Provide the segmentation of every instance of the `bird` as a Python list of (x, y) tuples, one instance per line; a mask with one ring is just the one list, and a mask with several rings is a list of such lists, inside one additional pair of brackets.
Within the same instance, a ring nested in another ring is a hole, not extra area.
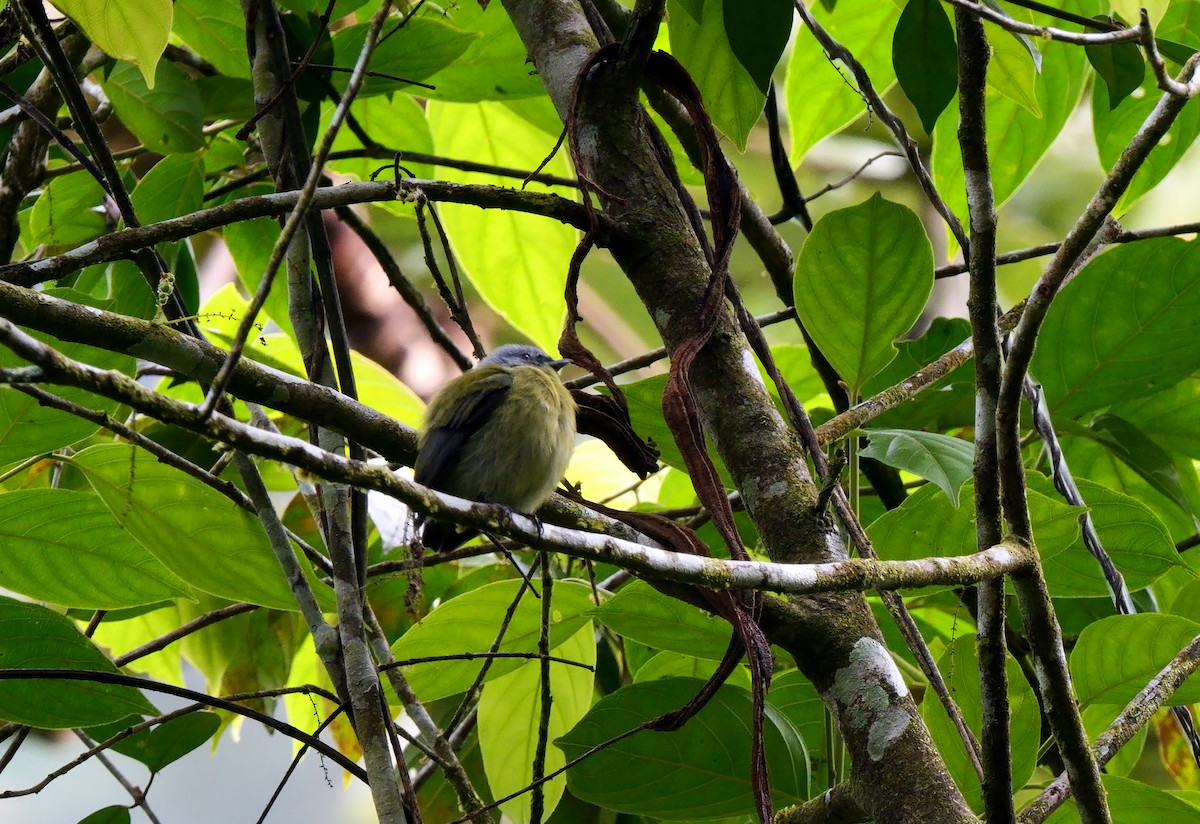
[[(546, 501), (563, 477), (574, 448), (576, 428), (576, 403), (556, 372), (571, 361), (551, 358), (546, 352), (532, 345), (509, 344), (498, 347), (471, 369), (447, 383), (430, 400), (418, 438), (418, 453), (413, 472), (416, 483), (466, 499), (503, 505), (517, 512), (532, 514)], [(437, 520), (426, 520), (422, 537), (425, 548), (447, 552), (472, 538), (477, 532)]]

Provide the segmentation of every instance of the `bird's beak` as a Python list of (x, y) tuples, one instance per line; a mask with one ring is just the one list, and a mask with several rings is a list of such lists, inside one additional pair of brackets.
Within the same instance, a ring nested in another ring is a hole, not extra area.
[(546, 365), (557, 371), (573, 362), (569, 359), (559, 359), (548, 362)]

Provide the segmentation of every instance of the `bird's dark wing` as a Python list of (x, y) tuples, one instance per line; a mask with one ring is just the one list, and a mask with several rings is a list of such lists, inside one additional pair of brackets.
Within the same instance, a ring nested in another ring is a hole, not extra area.
[(466, 443), (481, 427), (504, 401), (513, 385), (510, 372), (503, 371), (476, 381), (468, 398), (460, 400), (445, 421), (438, 421), (427, 433), (414, 467), (414, 480), (423, 485), (438, 489), (458, 461)]

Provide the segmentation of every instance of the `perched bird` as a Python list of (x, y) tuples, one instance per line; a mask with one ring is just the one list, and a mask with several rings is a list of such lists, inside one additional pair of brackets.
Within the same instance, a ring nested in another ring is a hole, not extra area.
[[(552, 359), (544, 351), (529, 345), (510, 344), (499, 347), (470, 370), (446, 384), (430, 401), (419, 437), (414, 476), (418, 483), (459, 497), (504, 505), (518, 512), (533, 513), (548, 499), (564, 474), (573, 451), (576, 428), (576, 404), (556, 372), (570, 361)], [(476, 534), (448, 523), (430, 521), (424, 528), (424, 546), (439, 551), (451, 550)]]

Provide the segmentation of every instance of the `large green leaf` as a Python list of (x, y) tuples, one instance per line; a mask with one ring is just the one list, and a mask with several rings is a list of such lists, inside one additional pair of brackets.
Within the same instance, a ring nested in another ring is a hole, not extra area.
[(1200, 460), (1200, 427), (1196, 426), (1197, 411), (1200, 407), (1200, 378), (1193, 377), (1178, 382), (1146, 398), (1122, 402), (1110, 408), (1111, 413), (1127, 421), (1136, 421), (1139, 429), (1169, 452), (1185, 456), (1194, 460)]
[(1145, 503), (1135, 498), (1089, 480), (1077, 477), (1076, 485), (1091, 511), (1093, 521), (1104, 547), (1113, 557), (1131, 589), (1137, 590), (1146, 586), (1175, 566), (1183, 565), (1166, 528), (1162, 522)]
[(766, 97), (756, 80), (738, 59), (727, 35), (724, 17), (726, 0), (704, 0), (701, 17), (697, 18), (685, 12), (675, 0), (668, 0), (668, 28), (671, 52), (687, 70), (700, 90), (706, 109), (717, 129), (730, 138), (739, 150), (744, 150), (749, 133), (762, 112)]
[(870, 429), (868, 433), (871, 442), (859, 452), (863, 457), (870, 457), (895, 468), (915, 474), (932, 482), (942, 489), (951, 503), (957, 506), (959, 492), (963, 484), (971, 478), (974, 448), (970, 442), (934, 433), (909, 430)]
[[(974, 426), (974, 359), (970, 360), (930, 386), (914, 398), (874, 419), (872, 425), (887, 428), (922, 429), (936, 431)], [(863, 389), (863, 397), (870, 397), (903, 381), (970, 338), (970, 327), (966, 319), (934, 318), (924, 336), (898, 343), (899, 354), (886, 368), (867, 381)]]
[(142, 224), (154, 223), (189, 214), (200, 209), (203, 203), (205, 169), (201, 153), (171, 155), (163, 158), (144, 174), (130, 196), (138, 218)]
[[(376, 74), (365, 80), (360, 95), (367, 96), (389, 93), (397, 90), (418, 91), (416, 87), (395, 78), (411, 81), (422, 81), (450, 65), (466, 51), (479, 34), (461, 30), (446, 20), (440, 11), (419, 12), (394, 34), (378, 43), (370, 58), (370, 70)], [(335, 65), (346, 68), (352, 68), (359, 57), (369, 25), (364, 23), (339, 30), (333, 34)], [(338, 72), (332, 78), (335, 88), (344, 90), (349, 74)]]
[(1072, 417), (1113, 404), (1149, 395), (1167, 388), (1200, 369), (1200, 252), (1194, 244), (1171, 237), (1123, 245), (1097, 257), (1059, 294), (1046, 317), (1033, 362), (1033, 371), (1042, 383), (1048, 403), (1056, 414)]
[(134, 64), (119, 61), (102, 83), (103, 88), (123, 124), (151, 151), (161, 154), (189, 153), (199, 149), (203, 146), (202, 121), (202, 105), (198, 87), (182, 70), (167, 61), (159, 67), (157, 82), (151, 91)]
[[(1014, 658), (1006, 657), (1010, 714), (1010, 751), (1012, 775), (1015, 786), (1021, 786), (1032, 775), (1037, 759), (1041, 718), (1038, 700)], [(973, 633), (956, 639), (940, 656), (938, 663), (966, 723), (978, 738), (984, 734), (982, 704), (980, 694), (978, 661)], [(959, 735), (941, 703), (931, 691), (927, 691), (921, 705), (921, 711), (936, 745), (956, 782), (973, 808), (981, 811), (982, 801), (979, 780)]]
[[(426, 178), (432, 176), (432, 168), (424, 164), (414, 164), (404, 159), (403, 153), (433, 154), (433, 141), (423, 108), (409, 95), (394, 94), (389, 97), (369, 97), (356, 100), (351, 109), (360, 130), (370, 137), (374, 144), (389, 152), (401, 152), (401, 164), (410, 170), (414, 176)], [(335, 159), (327, 165), (338, 173), (350, 175), (359, 180), (371, 179), (372, 174), (382, 168), (384, 180), (392, 177), (390, 158), (364, 158)], [(363, 143), (357, 130), (342, 128), (333, 143), (333, 152), (362, 150)], [(322, 132), (328, 126), (333, 114), (333, 103), (324, 108), (322, 116)], [(395, 203), (395, 213), (412, 216), (412, 207), (407, 204)], [(394, 205), (385, 201), (376, 205), (387, 207)]]
[(897, 24), (893, 40), (892, 59), (897, 79), (906, 96), (917, 111), (926, 133), (932, 133), (938, 117), (954, 97), (957, 88), (958, 66), (954, 29), (945, 9), (938, 0), (908, 0)]
[[(197, 712), (177, 717), (155, 727), (140, 731), (116, 743), (112, 749), (144, 764), (153, 772), (157, 772), (210, 740), (221, 726), (220, 716), (212, 712)], [(117, 724), (87, 730), (89, 736), (101, 742), (127, 729), (127, 724), (118, 722)]]
[(854, 393), (858, 393), (869, 378), (887, 366), (898, 352), (892, 342), (911, 327), (924, 307), (933, 285), (933, 260), (931, 247), (919, 218), (912, 211), (877, 194), (859, 205), (831, 212), (818, 221), (798, 257), (794, 285), (795, 305), (803, 323), (822, 353), (826, 356)]
[(818, 791), (817, 783), (823, 779), (822, 766), (828, 753), (824, 744), (824, 726), (826, 715), (826, 707), (815, 687), (798, 669), (789, 669), (773, 675), (767, 698), (768, 703), (788, 719), (800, 735), (810, 755), (810, 773), (814, 785), (811, 790)]
[[(245, 601), (284, 610), (297, 610), (294, 598), (257, 518), (232, 504), (226, 497), (183, 472), (156, 461), (153, 456), (129, 446), (112, 444), (95, 446), (82, 452), (74, 459), (119, 523), (172, 572), (199, 590), (232, 600)], [(318, 595), (328, 603), (332, 602), (327, 589), (317, 586)]]
[[(1041, 54), (1036, 45), (1028, 38), (1003, 31), (998, 28), (989, 28), (989, 43), (992, 49), (992, 54), (988, 69), (987, 84), (997, 92), (1020, 106), (1035, 116), (1041, 116), (1041, 111), (1037, 98), (1037, 78), (1041, 61)], [(1032, 22), (1032, 16), (1028, 11), (1014, 6), (1007, 10), (1023, 22)]]
[[(680, 821), (749, 814), (753, 812), (749, 720), (753, 705), (748, 691), (724, 685), (704, 708), (681, 729), (671, 732), (639, 732), (594, 755), (568, 770), (568, 786), (574, 796), (611, 810)], [(571, 732), (556, 742), (570, 758), (660, 715), (678, 709), (694, 697), (704, 682), (685, 678), (670, 678), (624, 686), (595, 705)], [(793, 725), (769, 704), (764, 717), (764, 734), (773, 798), (777, 807), (798, 803), (808, 796), (808, 761), (804, 745)]]
[(173, 6), (171, 0), (144, 0), (132, 5), (121, 0), (62, 0), (54, 5), (74, 21), (93, 43), (110, 56), (137, 66), (149, 87), (154, 87), (159, 58), (166, 46), (172, 28)]
[[(532, 772), (541, 715), (541, 665), (539, 661), (528, 661), (514, 671), (490, 681), (483, 687), (478, 706), (479, 741), (490, 792), (497, 798), (528, 787), (533, 778)], [(551, 701), (548, 731), (550, 742), (569, 732), (591, 707), (595, 677), (591, 669), (551, 661), (549, 672)], [(555, 650), (554, 655), (594, 668), (596, 658), (596, 644), (592, 625), (590, 621)], [(531, 795), (526, 793), (500, 806), (503, 813), (516, 824), (527, 824), (531, 819)], [(545, 817), (549, 818), (566, 788), (566, 774), (551, 779), (543, 785)], [(562, 749), (553, 742), (546, 747), (544, 774), (553, 773), (567, 763)]]
[[(1087, 76), (1085, 55), (1079, 47), (1056, 41), (1044, 43), (1042, 70), (1035, 85), (1040, 117), (1012, 99), (990, 88), (987, 93), (987, 139), (990, 150), (991, 169), (997, 206), (1004, 203), (1014, 194), (1040, 161), (1061, 130), (1081, 97)], [(933, 134), (934, 144), (931, 161), (935, 185), (945, 201), (965, 224), (968, 218), (962, 161), (957, 142), (958, 117), (956, 113), (940, 118)], [(1099, 3), (1094, 0), (1068, 0), (1062, 5), (1066, 10), (1090, 16), (1100, 12)], [(1055, 25), (1050, 19), (1039, 15), (1036, 20), (1047, 25)]]
[(55, 247), (74, 246), (99, 237), (109, 229), (101, 207), (105, 196), (103, 190), (91, 175), (84, 172), (77, 172), (52, 179), (42, 191), (30, 212), (29, 239), (33, 244)]
[(528, 52), (502, 4), (469, 2), (449, 5), (444, 12), (459, 30), (480, 35), (470, 42), (465, 52), (448, 66), (430, 77), (427, 82), (435, 88), (419, 90), (422, 96), (452, 102), (475, 102), (483, 100), (506, 100), (547, 95), (542, 81), (528, 63)]
[[(934, 485), (925, 486), (910, 495), (901, 506), (872, 521), (867, 531), (882, 557), (895, 560), (914, 560), (922, 557), (964, 555), (975, 552), (973, 485), (968, 483), (960, 494), (960, 506), (957, 510)], [(1080, 479), (1079, 484), (1107, 551), (1132, 590), (1147, 586), (1178, 563), (1161, 522), (1148, 508), (1132, 498)], [(1110, 592), (1098, 564), (1083, 544), (1078, 521), (1081, 510), (1063, 503), (1046, 478), (1029, 472), (1028, 501), (1037, 544), (1050, 590), (1057, 597), (1106, 597)]]
[[(157, 714), (155, 707), (133, 687), (62, 679), (17, 680), (0, 680), (0, 719), (41, 728), (63, 729), (107, 723), (132, 715)], [(117, 669), (67, 618), (44, 607), (0, 597), (0, 669), (57, 669), (117, 673)]]
[[(40, 406), (35, 399), (3, 386), (0, 390), (0, 466), (70, 445), (96, 432), (98, 428), (95, 424), (65, 412)], [(36, 339), (49, 343), (67, 357), (87, 363), (97, 368), (132, 374), (137, 363), (132, 356), (70, 342), (62, 342), (41, 333), (30, 332)], [(69, 387), (53, 387), (53, 391), (61, 397), (94, 410), (113, 413), (120, 407), (119, 403), (83, 390)], [(71, 290), (56, 289), (46, 292), (56, 297), (99, 308), (110, 308), (111, 304)], [(5, 347), (0, 347), (0, 368), (27, 365)]]
[[(432, 611), (393, 644), (392, 649), (398, 662), (427, 657), (487, 652), (495, 641), (504, 615), (523, 582), (518, 580), (506, 580), (483, 586), (446, 601)], [(410, 683), (422, 700), (429, 701), (463, 692), (471, 685), (483, 665), (481, 660), (441, 660), (407, 666), (404, 671)], [(552, 648), (564, 643), (589, 620), (588, 613), (594, 605), (591, 588), (581, 583), (563, 581), (555, 583), (551, 632)], [(536, 651), (540, 622), (540, 605), (533, 595), (525, 593), (509, 624), (499, 651), (532, 653)], [(489, 670), (488, 678), (497, 678), (518, 668), (526, 662), (520, 659), (496, 659)]]
[[(1179, 616), (1159, 614), (1112, 615), (1091, 624), (1082, 631), (1070, 658), (1070, 670), (1076, 694), (1080, 703), (1124, 704), (1131, 700), (1175, 655), (1200, 634), (1200, 624)], [(1200, 678), (1194, 675), (1167, 701), (1171, 705), (1181, 705), (1200, 701)]]
[[(1152, 72), (1146, 72), (1140, 80), (1141, 94), (1127, 96), (1114, 106), (1110, 101), (1110, 90), (1107, 84), (1096, 84), (1092, 100), (1093, 126), (1101, 164), (1106, 171), (1111, 170), (1129, 141), (1136, 135), (1163, 95)], [(1200, 135), (1200, 110), (1186, 106), (1171, 126), (1166, 136), (1159, 141), (1139, 168), (1128, 188), (1114, 208), (1116, 214), (1121, 215), (1139, 198), (1158, 184), (1179, 161)], [(1200, 5), (1195, 0), (1173, 3), (1162, 23), (1155, 31), (1157, 37), (1188, 42), (1195, 41), (1194, 18)]]
[[(556, 349), (565, 311), (561, 301), (569, 262), (575, 247), (577, 233), (573, 228), (546, 218), (503, 210), (483, 210), (470, 205), (445, 204), (438, 206), (455, 254), (484, 300), (515, 327), (548, 352)], [(555, 146), (553, 139), (499, 103), (487, 102), (474, 105), (450, 104), (431, 101), (426, 110), (439, 154), (512, 168), (535, 169)], [(456, 182), (512, 186), (513, 180), (490, 175), (445, 170), (445, 177)], [(544, 168), (545, 173), (563, 176), (571, 175), (564, 152), (560, 152)]]
[(660, 593), (644, 582), (636, 581), (621, 590), (592, 613), (599, 621), (621, 637), (630, 638), (655, 649), (667, 650), (710, 660), (720, 660), (726, 652), (732, 631), (727, 622), (706, 614), (695, 607)]
[(190, 596), (190, 588), (121, 528), (103, 502), (94, 495), (63, 489), (29, 489), (0, 494), (0, 579), (6, 589), (65, 607), (96, 609), (113, 609)]
[(1101, 414), (1092, 420), (1087, 429), (1095, 439), (1109, 449), (1156, 489), (1185, 511), (1190, 509), (1188, 497), (1172, 456), (1129, 421), (1112, 414)]
[[(788, 64), (785, 94), (791, 137), (791, 162), (797, 165), (809, 150), (822, 139), (839, 131), (866, 113), (866, 105), (855, 87), (843, 80), (843, 70), (831, 62), (810, 32), (802, 28), (795, 40)], [(894, 83), (895, 73), (892, 63), (892, 35), (900, 13), (900, 4), (878, 0), (841, 0), (833, 14), (811, 5), (810, 10), (830, 33), (852, 52), (869, 74), (877, 90), (882, 94)]]
[[(1106, 774), (1102, 779), (1105, 787), (1108, 805), (1113, 821), (1122, 824), (1200, 824), (1200, 810), (1166, 791), (1139, 781)], [(1060, 807), (1047, 820), (1047, 824), (1077, 824), (1081, 819), (1073, 801)]]
[(238, 4), (208, 0), (174, 0), (174, 32), (195, 51), (214, 65), (221, 74), (231, 77), (248, 79), (250, 75), (250, 65), (246, 47), (246, 21)]

